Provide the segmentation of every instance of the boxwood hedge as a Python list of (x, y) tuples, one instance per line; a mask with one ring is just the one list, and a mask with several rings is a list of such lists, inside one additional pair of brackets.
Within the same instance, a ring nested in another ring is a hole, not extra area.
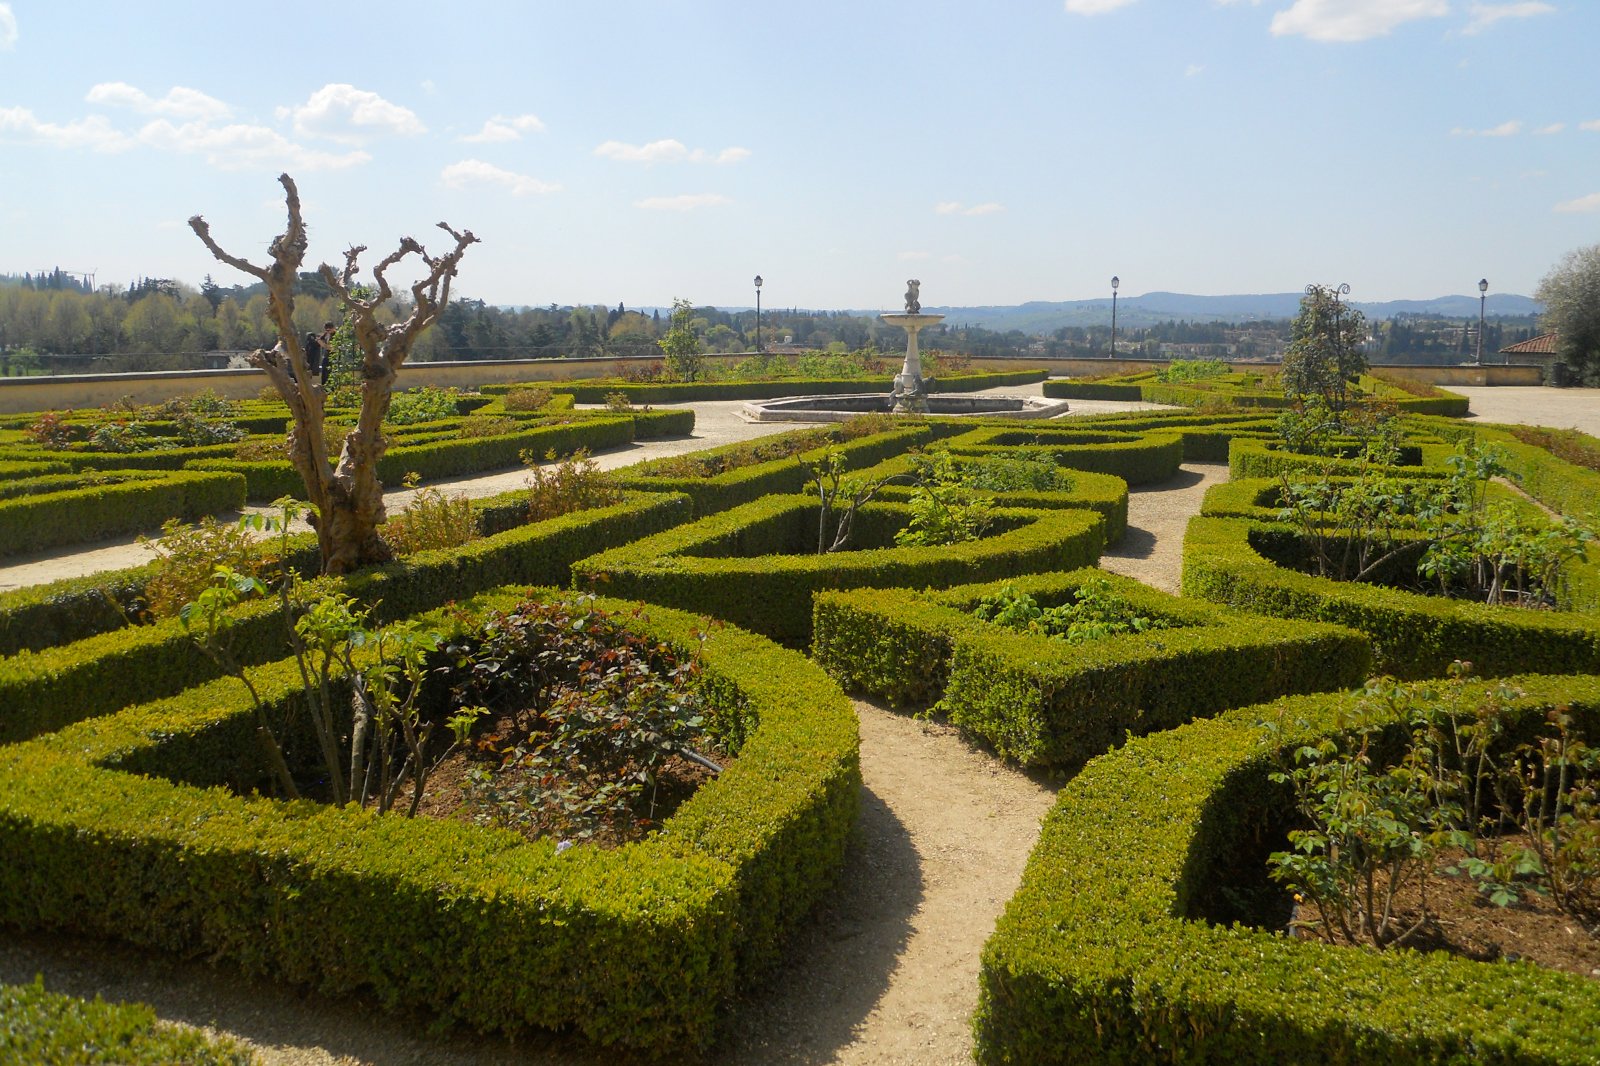
[[(1286, 694), (1350, 688), (1367, 676), (1372, 654), (1366, 638), (1350, 629), (1317, 623), (1287, 622), (1264, 625), (1262, 619), (1167, 595), (1132, 580), (1092, 568), (933, 591), (866, 589), (821, 592), (816, 595), (812, 657), (848, 688), (883, 698), (892, 704), (930, 705), (1008, 758), (1027, 765), (1076, 766), (1132, 735), (1160, 730), (1226, 708)], [(1069, 602), (1087, 581), (1104, 581), (1143, 616), (1164, 620), (1173, 627), (1073, 644), (980, 621), (970, 613), (979, 601), (1009, 585), (1046, 608)]]
[(238, 473), (181, 471), (162, 472), (126, 471), (84, 480), (79, 487), (59, 487), (52, 491), (0, 499), (0, 554), (20, 553), (157, 528), (168, 518), (191, 519), (244, 507), (246, 480)]
[(152, 1008), (140, 1003), (106, 1003), (98, 997), (91, 1001), (47, 991), (38, 977), (30, 985), (0, 985), (0, 1062), (42, 1066), (169, 1066), (177, 1062), (189, 1066), (251, 1066), (259, 1060), (249, 1049), (228, 1038), (210, 1037), (200, 1031), (161, 1023)]
[(818, 459), (823, 448), (832, 447), (841, 454), (849, 470), (870, 466), (929, 442), (933, 435), (927, 425), (917, 424), (847, 440), (838, 439), (837, 429), (806, 429), (694, 452), (693, 459), (714, 461), (723, 456), (757, 455), (756, 445), (779, 446), (787, 439), (815, 441), (817, 446), (793, 456), (735, 466), (704, 478), (677, 473), (683, 460), (656, 460), (612, 472), (611, 479), (623, 487), (644, 491), (683, 492), (693, 500), (696, 514), (705, 515), (759, 499), (767, 495), (805, 492), (808, 474), (798, 459)]
[[(347, 576), (335, 586), (372, 606), (376, 621), (387, 622), (504, 584), (567, 584), (571, 564), (601, 546), (623, 544), (688, 519), (690, 505), (682, 495), (632, 493), (623, 503), (515, 527), (455, 549), (422, 552)], [(82, 719), (106, 714), (135, 702), (156, 699), (217, 676), (217, 667), (196, 650), (177, 618), (146, 625), (127, 626), (64, 645), (19, 653), (0, 661), (0, 743), (18, 740)], [(283, 654), (285, 636), (277, 600), (247, 602), (237, 609), (232, 651), (244, 663), (264, 662)]]
[[(1127, 530), (1128, 484), (1117, 476), (1076, 470), (1070, 474), (1071, 488), (1059, 490), (980, 491), (979, 495), (990, 499), (998, 506), (1006, 508), (1041, 509), (1088, 509), (1098, 513), (1106, 520), (1105, 536), (1107, 545), (1117, 544)], [(886, 477), (900, 475), (910, 476), (913, 470), (912, 456), (901, 455), (860, 472), (858, 478), (867, 483)], [(908, 482), (885, 485), (874, 498), (904, 503), (918, 490)], [(958, 464), (983, 460), (964, 457), (955, 459)]]
[[(827, 588), (937, 586), (1087, 565), (1098, 559), (1104, 540), (1104, 521), (1096, 512), (1073, 510), (1039, 511), (996, 509), (996, 531), (980, 540), (939, 547), (871, 547), (816, 555), (819, 509), (815, 499), (802, 496), (771, 496), (582, 560), (572, 566), (576, 585), (704, 612), (799, 648), (811, 638), (812, 593)], [(895, 504), (867, 504), (856, 519), (858, 545), (892, 544), (892, 534), (910, 520), (906, 506)]]
[[(1283, 824), (1288, 799), (1268, 778), (1279, 763), (1263, 720), (1284, 723), (1277, 745), (1304, 745), (1332, 732), (1352, 697), (1322, 695), (1238, 710), (1130, 742), (1120, 750), (1094, 760), (1065, 788), (1046, 820), (1022, 880), (983, 952), (975, 1030), (977, 1061), (986, 1064), (1201, 1062), (1238, 1064), (1339, 1063), (1360, 1066), (1465, 1063), (1593, 1065), (1600, 1022), (1600, 983), (1518, 962), (1478, 962), (1436, 954), (1342, 948), (1239, 925), (1212, 924), (1200, 916), (1240, 873), (1242, 863), (1271, 849), (1270, 832)], [(1600, 678), (1519, 678), (1527, 716), (1561, 703), (1581, 712), (1592, 727), (1600, 710)]]
[(1155, 430), (1137, 434), (1078, 428), (1028, 428), (989, 426), (949, 438), (945, 444), (952, 454), (976, 457), (1004, 454), (1008, 457), (1052, 461), (1068, 468), (1114, 475), (1133, 485), (1164, 481), (1176, 474), (1183, 459), (1183, 441), (1177, 434)]
[(1441, 676), (1455, 659), (1469, 659), (1484, 677), (1527, 671), (1583, 672), (1600, 670), (1600, 616), (1589, 612), (1541, 611), (1440, 598), (1373, 585), (1335, 581), (1280, 567), (1256, 549), (1260, 539), (1295, 535), (1291, 526), (1243, 519), (1198, 516), (1190, 520), (1184, 540), (1182, 593), (1258, 614), (1339, 623), (1366, 634), (1374, 644), (1377, 668), (1404, 678)]
[[(154, 949), (232, 959), (245, 970), (333, 994), (367, 990), (387, 1007), (420, 1010), (482, 1030), (574, 1027), (595, 1042), (675, 1055), (707, 1044), (726, 1001), (765, 963), (830, 882), (855, 819), (860, 785), (856, 720), (848, 700), (816, 666), (753, 635), (654, 606), (627, 624), (666, 643), (697, 650), (713, 701), (747, 731), (738, 759), (691, 798), (647, 841), (612, 850), (526, 841), (511, 831), (238, 795), (223, 788), (220, 773), (249, 764), (253, 715), (238, 681), (225, 679), (0, 751), (0, 924), (118, 937)], [(254, 683), (273, 707), (293, 698), (301, 683), (291, 662), (259, 667)]]

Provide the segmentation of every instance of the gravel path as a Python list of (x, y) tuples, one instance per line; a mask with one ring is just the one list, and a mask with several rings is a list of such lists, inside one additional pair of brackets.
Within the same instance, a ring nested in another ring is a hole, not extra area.
[[(794, 941), (782, 968), (737, 1006), (726, 1038), (709, 1061), (717, 1066), (752, 1064), (938, 1064), (970, 1062), (969, 1015), (975, 1004), (978, 954), (1006, 900), (1012, 895), (1054, 790), (1050, 783), (1018, 772), (962, 741), (954, 731), (858, 701), (862, 736), (863, 812), (835, 890)], [(162, 1018), (226, 1032), (256, 1045), (264, 1063), (286, 1066), (411, 1063), (457, 1066), (510, 1063), (616, 1064), (618, 1058), (555, 1036), (511, 1042), (454, 1034), (446, 1039), (429, 1037), (418, 1020), (385, 1014), (357, 997), (330, 1002), (216, 967), (118, 945), (43, 934), (7, 935), (0, 942), (0, 981), (23, 982), (42, 972), (49, 988), (73, 994), (150, 1002)], [(1128, 535), (1103, 561), (1106, 567), (1174, 593), (1178, 588), (1183, 527), (1208, 486), (1227, 477), (1222, 464), (1186, 464), (1177, 477), (1131, 494)], [(1600, 432), (1600, 390), (1470, 390), (1475, 411), (1485, 420), (1539, 422)], [(790, 427), (749, 425), (737, 419), (731, 404), (697, 404), (696, 436), (619, 450), (600, 458), (607, 467)], [(519, 486), (522, 473), (516, 471), (460, 482), (461, 489), (480, 496)], [(57, 568), (83, 573), (101, 565), (99, 553), (63, 553)], [(0, 587), (32, 573), (13, 566), (0, 570)], [(1073, 403), (1080, 413), (1143, 406)]]

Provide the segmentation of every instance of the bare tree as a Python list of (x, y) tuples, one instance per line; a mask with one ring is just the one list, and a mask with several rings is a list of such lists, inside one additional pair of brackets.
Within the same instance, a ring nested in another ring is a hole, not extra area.
[[(342, 301), (353, 322), (354, 341), (361, 356), (361, 405), (358, 423), (345, 437), (336, 463), (331, 463), (324, 428), (324, 398), (293, 322), (294, 287), (308, 245), (296, 184), (288, 174), (281, 174), (288, 215), (286, 230), (269, 245), (270, 266), (259, 266), (225, 252), (211, 237), (208, 224), (197, 214), (188, 224), (217, 259), (261, 280), (267, 287), (269, 316), (279, 332), (276, 346), (250, 352), (249, 363), (264, 370), (294, 418), (287, 439), (288, 454), (303, 478), (314, 512), (308, 517), (318, 534), (323, 573), (338, 574), (392, 559), (392, 552), (377, 531), (386, 516), (376, 467), (388, 448), (382, 427), (398, 372), (419, 335), (438, 318), (448, 301), (451, 280), (466, 249), (478, 239), (469, 231), (457, 231), (444, 222), (437, 224), (456, 242), (452, 251), (438, 258), (430, 256), (419, 242), (408, 236), (372, 270), (374, 284), (359, 292), (354, 280), (365, 245), (349, 248), (340, 274), (324, 263), (319, 272)], [(393, 296), (385, 272), (413, 253), (421, 259), (428, 273), (411, 287), (412, 307), (406, 319), (387, 326), (377, 321), (376, 310)]]

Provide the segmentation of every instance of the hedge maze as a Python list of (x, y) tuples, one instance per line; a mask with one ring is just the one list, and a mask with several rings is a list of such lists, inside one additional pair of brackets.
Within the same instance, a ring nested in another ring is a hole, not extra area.
[[(1265, 857), (1293, 824), (1293, 801), (1274, 773), (1286, 752), (1337, 735), (1369, 674), (1438, 679), (1459, 658), (1515, 685), (1517, 720), (1538, 721), (1559, 706), (1590, 737), (1600, 720), (1600, 582), (1587, 554), (1571, 559), (1550, 610), (1488, 605), (1308, 574), (1300, 532), (1283, 517), (1287, 479), (1368, 477), (1361, 459), (1290, 451), (1243, 377), (1194, 385), (1142, 381), (1066, 384), (1074, 394), (1180, 398), (1206, 410), (1078, 418), (1037, 426), (935, 418), (808, 429), (615, 471), (617, 501), (530, 523), (520, 493), (474, 502), (485, 536), (314, 586), (372, 610), (374, 624), (418, 622), (463, 643), (494, 607), (592, 593), (649, 644), (694, 657), (714, 732), (734, 759), (643, 840), (611, 848), (529, 838), (505, 828), (271, 798), (269, 766), (252, 738), (262, 719), (288, 720), (305, 686), (285, 648), (283, 604), (264, 598), (228, 608), (229, 632), (261, 702), (197, 650), (184, 622), (141, 615), (154, 565), (0, 594), (0, 926), (112, 937), (158, 950), (226, 959), (244, 971), (329, 994), (368, 993), (387, 1007), (481, 1030), (573, 1029), (594, 1043), (675, 1058), (712, 1046), (740, 991), (759, 979), (834, 881), (857, 815), (861, 780), (858, 728), (847, 692), (948, 719), (974, 744), (1065, 781), (1017, 892), (984, 951), (974, 1041), (979, 1062), (1596, 1063), (1600, 983), (1524, 964), (1346, 947), (1286, 936), (1271, 921)], [(134, 452), (120, 468), (88, 449), (34, 445), (0, 439), (0, 551), (27, 551), (37, 531), (65, 521), (99, 536), (119, 513), (135, 528), (224, 510), (294, 489), (286, 462), (218, 454), (215, 446)], [(508, 385), (466, 404), (456, 419), (507, 418), (490, 436), (460, 438), (447, 418), (397, 437), (386, 479), (414, 470), (426, 480), (509, 465), (521, 451), (566, 453), (691, 430), (692, 411), (507, 409)], [(1499, 445), (1512, 481), (1486, 498), (1580, 518), (1600, 509), (1600, 474), (1520, 439), (1509, 428), (1458, 425), (1456, 398), (1407, 395), (1393, 478), (1444, 485), (1464, 440)], [(1095, 565), (1129, 526), (1129, 491), (1157, 491), (1187, 462), (1229, 463), (1234, 479), (1213, 489), (1184, 540), (1182, 596), (1168, 595)], [(980, 490), (989, 522), (977, 539), (929, 546), (895, 543), (932, 507), (918, 459), (939, 451), (958, 481), (1001, 461), (1053, 473), (1049, 486)], [(851, 549), (826, 553), (816, 471), (830, 463), (853, 484), (880, 487), (856, 512)], [(715, 391), (654, 385), (632, 390), (637, 403), (705, 398)], [(285, 566), (313, 575), (315, 540), (289, 537)], [(22, 1004), (52, 1004), (40, 990), (1, 992)], [(330, 682), (347, 701), (358, 681), (336, 671)]]

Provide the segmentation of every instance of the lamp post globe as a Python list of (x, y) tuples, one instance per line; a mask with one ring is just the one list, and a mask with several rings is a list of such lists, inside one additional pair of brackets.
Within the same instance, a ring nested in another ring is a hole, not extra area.
[(756, 352), (760, 353), (762, 349), (761, 340), (761, 288), (764, 281), (759, 274), (754, 277), (754, 284), (756, 292), (756, 315), (755, 348)]

